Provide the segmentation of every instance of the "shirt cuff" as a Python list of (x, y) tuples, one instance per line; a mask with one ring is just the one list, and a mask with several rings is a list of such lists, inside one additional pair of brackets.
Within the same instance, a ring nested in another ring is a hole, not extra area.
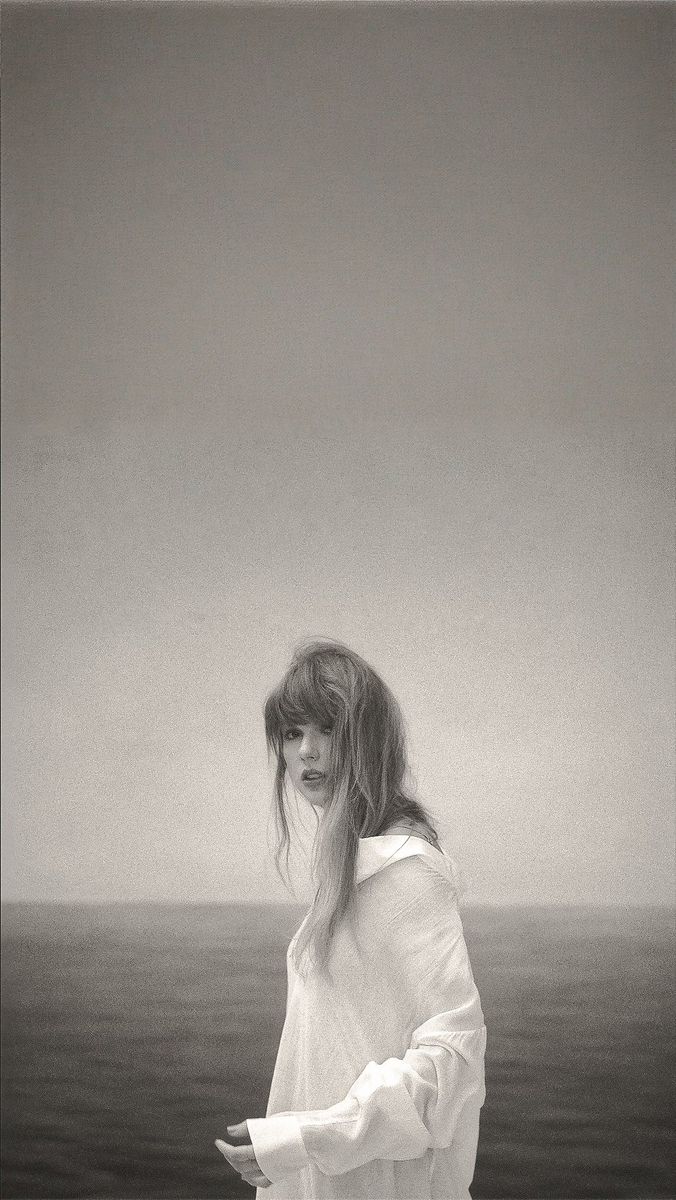
[(271, 1182), (275, 1183), (291, 1174), (300, 1170), (309, 1164), (310, 1160), (301, 1135), (299, 1119), (294, 1113), (282, 1113), (263, 1118), (247, 1119), (247, 1125), (252, 1145), (261, 1171)]

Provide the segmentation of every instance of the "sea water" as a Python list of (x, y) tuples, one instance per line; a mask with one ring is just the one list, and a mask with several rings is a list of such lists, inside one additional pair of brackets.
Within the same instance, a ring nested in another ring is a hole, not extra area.
[[(228, 1124), (263, 1115), (285, 1011), (286, 947), (304, 912), (291, 905), (3, 905), (3, 1200), (73, 1197), (159, 1200), (246, 1197), (254, 1194), (213, 1146)], [(519, 907), (463, 908), (463, 925), (488, 1029), (485, 1100), (473, 1192), (474, 1200), (514, 1197), (658, 1198), (675, 1196), (673, 1153), (674, 1005), (674, 912), (661, 908)]]

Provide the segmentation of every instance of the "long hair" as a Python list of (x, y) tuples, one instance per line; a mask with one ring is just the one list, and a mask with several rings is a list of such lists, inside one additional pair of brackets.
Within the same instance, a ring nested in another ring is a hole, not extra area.
[(299, 645), (279, 685), (267, 697), (264, 708), (265, 730), (268, 753), (276, 756), (274, 803), (278, 839), (274, 858), (279, 875), (281, 855), (286, 854), (287, 875), (290, 840), (285, 783), (284, 732), (289, 725), (314, 722), (319, 726), (331, 725), (327, 787), (328, 795), (314, 841), (311, 870), (317, 886), (313, 903), (292, 951), (296, 968), (304, 974), (309, 958), (319, 970), (331, 975), (328, 966), (333, 936), (343, 917), (353, 920), (356, 891), (355, 873), (360, 837), (378, 836), (403, 817), (424, 826), (438, 847), (438, 835), (426, 807), (413, 796), (406, 754), (404, 722), (400, 708), (389, 687), (360, 656), (338, 641), (322, 640)]

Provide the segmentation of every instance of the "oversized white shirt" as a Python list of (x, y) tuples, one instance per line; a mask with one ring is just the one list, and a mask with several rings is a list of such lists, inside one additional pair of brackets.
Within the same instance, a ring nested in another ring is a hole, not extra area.
[(256, 1189), (257, 1200), (471, 1200), (469, 1188), (474, 1173), (481, 1107), (485, 1099), (486, 1026), (467, 951), (459, 910), (460, 878), (453, 858), (416, 836), (396, 834), (360, 839), (357, 872), (356, 935), (347, 920), (338, 926), (329, 963), (334, 982), (313, 971), (305, 979), (295, 970), (291, 953), (302, 924), (288, 947), (286, 1012), (265, 1118), (247, 1119), (250, 1136), (259, 1166), (273, 1186)]

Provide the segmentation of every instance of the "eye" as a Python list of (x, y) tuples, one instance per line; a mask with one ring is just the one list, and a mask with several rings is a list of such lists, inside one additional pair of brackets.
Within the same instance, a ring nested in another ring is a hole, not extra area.
[(288, 741), (298, 736), (299, 732), (296, 728), (290, 728), (285, 731), (284, 736), (284, 741)]
[(324, 727), (323, 727), (321, 731), (321, 732), (325, 734), (330, 735), (333, 733), (333, 727), (332, 725), (328, 725)]

